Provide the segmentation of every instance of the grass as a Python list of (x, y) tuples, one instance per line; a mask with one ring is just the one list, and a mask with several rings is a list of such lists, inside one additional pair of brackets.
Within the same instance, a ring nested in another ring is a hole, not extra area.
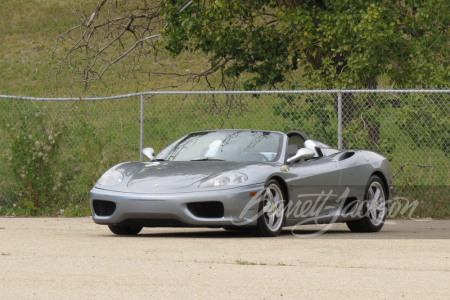
[[(236, 264), (241, 265), (254, 265), (265, 266), (269, 264), (263, 263), (258, 263), (246, 261), (241, 259), (237, 259), (235, 262)], [(272, 266), (294, 266), (291, 264), (288, 265), (282, 262), (278, 262), (277, 264), (272, 264)]]
[(258, 265), (257, 263), (251, 262), (246, 261), (238, 259), (237, 261), (236, 259), (236, 264), (243, 265)]
[(237, 263), (235, 264), (244, 265), (266, 265), (268, 264), (262, 263), (258, 263), (246, 261), (239, 259), (238, 258), (235, 262)]
[[(0, 127), (0, 190), (0, 215), (46, 215), (81, 216), (90, 214), (87, 203), (89, 190), (101, 174), (110, 167), (122, 161), (139, 160), (139, 99), (123, 99), (104, 102), (52, 102), (38, 103), (23, 101), (0, 100), (0, 114), (3, 124), (18, 125), (20, 113), (44, 111), (50, 118), (63, 122), (68, 127), (60, 151), (59, 166), (75, 176), (68, 186), (71, 192), (55, 199), (54, 205), (31, 212), (29, 207), (18, 205), (23, 199), (15, 194), (15, 183), (8, 162), (10, 155), (11, 138), (4, 127)], [(3, 3), (0, 12), (0, 39), (0, 94), (36, 96), (73, 96), (83, 93), (82, 85), (74, 83), (70, 71), (65, 69), (59, 78), (51, 77), (51, 70), (55, 63), (51, 58), (56, 36), (80, 21), (70, 12), (73, 7), (89, 12), (98, 4), (96, 0), (75, 1), (47, 0), (33, 1), (14, 0)], [(238, 95), (232, 97), (165, 95), (156, 97), (148, 97), (145, 101), (145, 146), (151, 146), (158, 152), (177, 138), (189, 132), (203, 129), (244, 128), (278, 130), (297, 127), (281, 116), (275, 116), (273, 106), (281, 101), (276, 95), (268, 95), (257, 98), (250, 95)], [(397, 145), (390, 168), (394, 173), (403, 163), (410, 162), (436, 166), (423, 169), (409, 166), (395, 178), (394, 183), (397, 187), (397, 194), (413, 200), (422, 200), (414, 217), (450, 218), (449, 193), (447, 188), (450, 184), (450, 160), (434, 145), (415, 149), (412, 139), (402, 133), (396, 124), (399, 110), (387, 107), (380, 112), (385, 116), (380, 127), (381, 135), (395, 140)], [(111, 95), (142, 91), (176, 83), (179, 78), (172, 76), (149, 77), (145, 75), (125, 76), (123, 71), (124, 65), (117, 65), (104, 79), (105, 87), (102, 82), (93, 83), (87, 95)], [(198, 53), (184, 53), (175, 62), (163, 54), (158, 58), (165, 64), (164, 68), (150, 59), (143, 68), (155, 71), (161, 68), (180, 73), (200, 70), (208, 65), (208, 58)], [(314, 138), (314, 127), (304, 123), (303, 129)], [(179, 90), (198, 89), (190, 84), (179, 87)], [(75, 159), (68, 165), (68, 154)]]

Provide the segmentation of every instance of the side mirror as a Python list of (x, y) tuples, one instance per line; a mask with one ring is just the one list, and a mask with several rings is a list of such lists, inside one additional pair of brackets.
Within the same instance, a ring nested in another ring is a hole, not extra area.
[(287, 159), (287, 163), (295, 162), (296, 161), (302, 158), (307, 159), (314, 157), (315, 153), (316, 154), (314, 150), (307, 148), (300, 148), (295, 155)]
[(154, 149), (150, 147), (146, 148), (145, 147), (142, 151), (142, 154), (146, 157), (151, 160), (154, 158)]

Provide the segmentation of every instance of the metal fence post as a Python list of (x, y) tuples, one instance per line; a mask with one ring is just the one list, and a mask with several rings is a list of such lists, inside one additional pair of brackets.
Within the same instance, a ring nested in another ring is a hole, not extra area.
[(144, 161), (143, 160), (143, 154), (142, 154), (144, 138), (144, 97), (142, 93), (140, 96), (140, 162)]
[(342, 93), (340, 92), (338, 92), (338, 149), (342, 149), (343, 145), (342, 147)]

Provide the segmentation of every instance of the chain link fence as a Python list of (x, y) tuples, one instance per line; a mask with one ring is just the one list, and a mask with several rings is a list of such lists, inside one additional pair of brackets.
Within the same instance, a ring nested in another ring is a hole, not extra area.
[(0, 174), (0, 207), (20, 207), (37, 214), (53, 214), (61, 209), (87, 207), (88, 192), (100, 175), (110, 167), (120, 162), (140, 159), (140, 148), (150, 146), (158, 152), (178, 138), (192, 131), (231, 128), (287, 131), (295, 129), (305, 132), (309, 138), (343, 149), (368, 149), (381, 153), (390, 159), (392, 174), (397, 196), (422, 200), (419, 214), (436, 217), (448, 216), (450, 188), (450, 90), (303, 90), (299, 91), (190, 92), (150, 92), (102, 98), (40, 98), (9, 96), (0, 96), (1, 133), (0, 138), (1, 155)]

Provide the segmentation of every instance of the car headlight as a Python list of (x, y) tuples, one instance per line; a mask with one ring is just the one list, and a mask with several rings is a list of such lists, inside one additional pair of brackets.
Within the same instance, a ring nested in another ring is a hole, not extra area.
[(244, 173), (236, 172), (227, 172), (220, 175), (214, 177), (200, 184), (199, 187), (214, 187), (218, 186), (235, 185), (245, 182), (249, 178)]
[(124, 175), (123, 173), (117, 170), (108, 170), (107, 172), (102, 175), (98, 181), (98, 184), (105, 186), (109, 186), (110, 187), (115, 186), (122, 182)]

